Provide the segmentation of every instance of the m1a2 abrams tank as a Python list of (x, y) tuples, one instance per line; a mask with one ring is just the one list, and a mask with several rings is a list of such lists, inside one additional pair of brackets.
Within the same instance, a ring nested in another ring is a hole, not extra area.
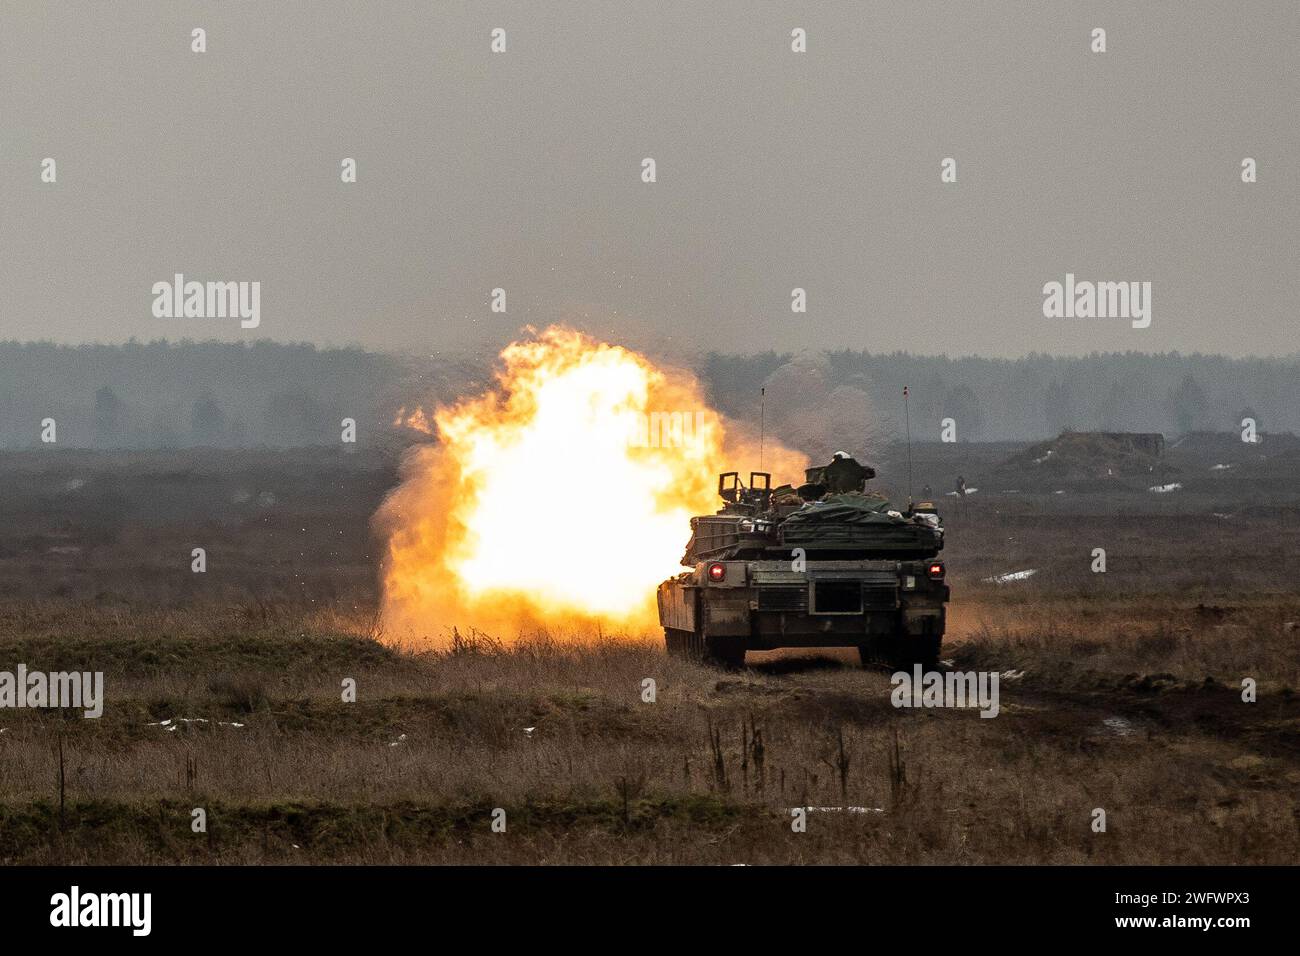
[(828, 466), (807, 469), (803, 486), (772, 488), (769, 473), (753, 472), (747, 488), (736, 471), (719, 475), (719, 494), (725, 505), (714, 515), (691, 518), (692, 535), (681, 563), (690, 569), (658, 585), (658, 610), (670, 654), (700, 658), (729, 667), (742, 665), (746, 651), (793, 647), (857, 647), (864, 664), (879, 662), (898, 667), (936, 664), (945, 626), (945, 605), (949, 598), (944, 565), (937, 557), (943, 545), (943, 528), (932, 502), (920, 502), (900, 512), (884, 497), (864, 490), (876, 471), (839, 452)]

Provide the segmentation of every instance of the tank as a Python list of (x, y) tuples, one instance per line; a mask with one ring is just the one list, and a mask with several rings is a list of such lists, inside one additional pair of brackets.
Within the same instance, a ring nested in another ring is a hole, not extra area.
[(736, 471), (719, 475), (718, 492), (724, 506), (715, 514), (691, 518), (691, 536), (681, 563), (689, 569), (658, 585), (658, 611), (669, 653), (733, 667), (742, 665), (747, 651), (794, 647), (856, 647), (864, 665), (882, 664), (893, 667), (936, 666), (942, 642), (949, 591), (941, 559), (944, 530), (933, 502), (922, 501), (900, 508), (865, 487), (876, 471), (839, 452), (828, 465), (807, 469), (803, 484), (772, 488), (770, 473), (752, 472), (747, 486)]

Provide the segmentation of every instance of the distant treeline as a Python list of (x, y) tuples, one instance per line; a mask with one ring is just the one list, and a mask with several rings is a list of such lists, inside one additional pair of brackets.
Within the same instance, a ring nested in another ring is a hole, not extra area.
[(60, 346), (48, 343), (0, 342), (0, 447), (29, 447), (40, 443), (40, 422), (49, 417), (56, 421), (58, 446), (115, 448), (296, 446), (338, 443), (343, 418), (355, 419), (360, 443), (390, 431), (397, 407), (455, 393), (482, 373), (473, 363), (431, 359), (411, 359), (352, 349), (319, 349), (313, 346), (262, 341), (250, 344), (158, 341), (120, 345)]
[[(1041, 439), (1068, 429), (1158, 431), (1170, 435), (1191, 431), (1235, 429), (1247, 415), (1268, 431), (1300, 431), (1300, 364), (1295, 360), (1237, 360), (1220, 356), (1128, 353), (1065, 358), (1036, 355), (1010, 360), (836, 351), (804, 354), (707, 355), (697, 369), (714, 405), (729, 416), (758, 425), (760, 389), (764, 389), (768, 432), (815, 455), (848, 444), (856, 448), (901, 437), (904, 423), (902, 388), (909, 385), (912, 434), (920, 441), (939, 439), (942, 419), (954, 419), (958, 441), (1020, 441)], [(47, 343), (0, 342), (0, 448), (39, 445), (42, 419), (56, 420), (60, 447), (293, 446), (337, 443), (343, 417), (357, 420), (359, 441), (392, 435), (396, 409), (450, 399), (487, 381), (492, 360), (434, 355), (408, 356), (261, 341), (251, 344), (163, 342), (62, 346)]]
[(938, 440), (943, 419), (954, 419), (957, 441), (1019, 441), (1043, 439), (1068, 429), (1157, 432), (1172, 435), (1194, 431), (1239, 429), (1242, 417), (1253, 417), (1262, 431), (1300, 430), (1300, 363), (1295, 359), (1235, 359), (1214, 355), (1112, 353), (1070, 358), (1033, 354), (1020, 359), (950, 358), (897, 353), (876, 354), (846, 350), (793, 356), (768, 353), (750, 356), (709, 354), (701, 371), (714, 403), (728, 415), (757, 418), (760, 388), (767, 387), (768, 415), (772, 414), (773, 384), (779, 401), (806, 403), (809, 414), (819, 414), (817, 404), (838, 394), (868, 403), (877, 437), (898, 438), (904, 429), (903, 387), (909, 386), (912, 436), (921, 440)]

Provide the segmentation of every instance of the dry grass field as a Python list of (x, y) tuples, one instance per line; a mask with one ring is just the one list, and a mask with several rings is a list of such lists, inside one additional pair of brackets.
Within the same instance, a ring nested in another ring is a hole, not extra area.
[[(656, 636), (537, 635), (509, 648), (472, 634), (444, 653), (399, 653), (376, 641), (376, 549), (367, 521), (394, 479), (394, 462), (379, 455), (309, 452), (9, 453), (0, 462), (0, 669), (104, 670), (108, 703), (99, 721), (54, 711), (0, 710), (0, 863), (92, 863), (1291, 863), (1300, 857), (1300, 590), (1300, 480), (1250, 507), (1234, 485), (1170, 494), (980, 494), (946, 501), (952, 603), (944, 657), (953, 667), (1001, 672), (1001, 715), (891, 707), (889, 676), (840, 653), (752, 654), (746, 668), (730, 673), (667, 658)], [(805, 833), (791, 832), (790, 807), (814, 807)], [(207, 548), (208, 573), (190, 573), (190, 548)], [(1106, 548), (1108, 572), (1091, 573), (1092, 548)], [(1002, 585), (984, 579), (1029, 568), (1035, 575)], [(1258, 681), (1258, 702), (1241, 702), (1244, 677)], [(207, 833), (190, 831), (194, 807), (207, 810)], [(357, 703), (339, 700), (344, 678), (357, 681)], [(1106, 809), (1107, 832), (1091, 832), (1093, 808)], [(506, 809), (507, 832), (491, 832), (491, 812)], [(655, 678), (657, 701), (641, 702), (643, 678)]]

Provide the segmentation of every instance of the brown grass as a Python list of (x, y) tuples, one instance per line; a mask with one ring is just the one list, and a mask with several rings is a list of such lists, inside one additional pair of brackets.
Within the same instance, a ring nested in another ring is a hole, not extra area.
[[(1023, 672), (1002, 682), (1002, 715), (893, 709), (888, 677), (837, 653), (752, 655), (749, 668), (731, 674), (667, 658), (653, 635), (584, 640), (542, 634), (508, 648), (470, 635), (445, 653), (399, 653), (375, 642), (373, 560), (366, 522), (383, 485), (298, 482), (306, 501), (281, 493), (272, 534), (257, 515), (223, 525), (230, 488), (276, 483), (233, 470), (189, 502), (226, 555), (197, 585), (187, 567), (194, 528), (173, 518), (117, 530), (115, 543), (97, 544), (94, 510), (59, 523), (60, 541), (83, 543), (82, 564), (36, 534), (36, 500), (6, 505), (27, 515), (25, 537), (0, 537), (0, 667), (105, 670), (109, 704), (97, 722), (48, 711), (0, 710), (0, 862), (842, 863), (1037, 862), (1197, 863), (1292, 862), (1300, 852), (1295, 796), (1300, 779), (1300, 634), (1284, 625), (1300, 618), (1294, 581), (1297, 530), (1262, 516), (1217, 523), (1053, 513), (1031, 502), (968, 502), (950, 517), (947, 554), (955, 593), (947, 655), (959, 667)], [(1041, 571), (1026, 582), (996, 587), (981, 578), (1029, 566)], [(806, 833), (791, 832), (791, 807), (866, 808), (812, 812)], [(1093, 545), (1108, 548), (1108, 574), (1087, 571)], [(58, 741), (64, 742), (66, 807), (60, 823)], [(190, 832), (191, 808), (208, 810), (209, 833)], [(1259, 702), (1241, 703), (1241, 678), (1259, 681)], [(356, 679), (358, 702), (340, 701), (340, 681)], [(1107, 810), (1107, 833), (1090, 831), (1094, 807)], [(493, 808), (507, 810), (507, 832), (490, 831)], [(641, 701), (643, 679), (656, 681), (656, 702)], [(203, 719), (169, 731), (160, 720)]]

